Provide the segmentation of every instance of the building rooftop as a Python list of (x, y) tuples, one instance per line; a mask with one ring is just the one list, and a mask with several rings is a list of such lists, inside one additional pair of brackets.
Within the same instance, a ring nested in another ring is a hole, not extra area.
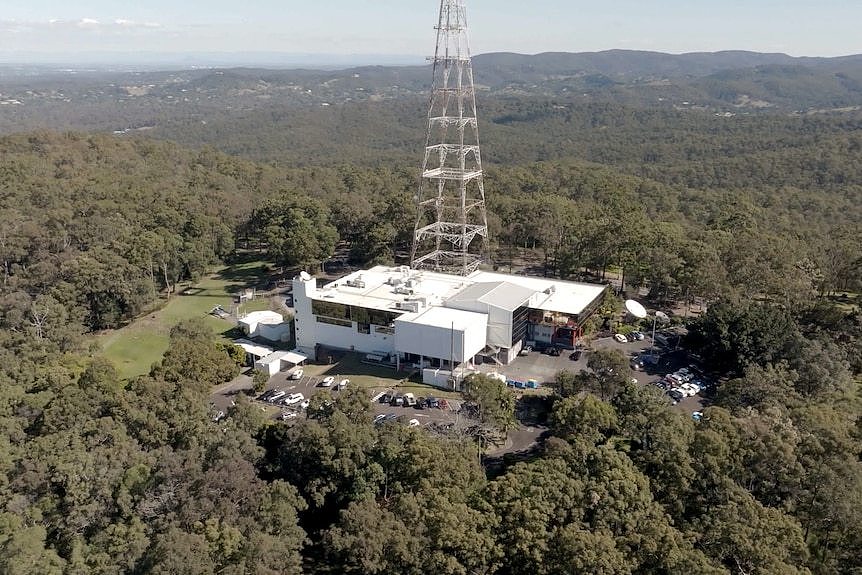
[(447, 300), (459, 301), (476, 300), (506, 309), (513, 310), (525, 305), (533, 309), (572, 314), (579, 314), (605, 290), (605, 286), (572, 282), (542, 278), (477, 271), (466, 277), (452, 275), (423, 270), (413, 270), (405, 266), (396, 267), (378, 266), (371, 269), (358, 271), (318, 288), (313, 295), (313, 299), (373, 309), (393, 311), (406, 311), (404, 302), (418, 300), (423, 302), (422, 308), (442, 307)]
[(248, 314), (239, 319), (240, 322), (249, 325), (253, 324), (276, 325), (284, 323), (284, 319), (282, 315), (276, 312), (264, 310), (265, 311), (256, 311)]
[(479, 325), (484, 326), (487, 324), (487, 316), (484, 314), (443, 307), (432, 307), (417, 313), (408, 313), (401, 316), (396, 321), (406, 321), (413, 324), (450, 329), (456, 329), (463, 330), (470, 326), (475, 326)]
[(573, 282), (536, 277), (504, 274), (482, 271), (478, 271), (467, 278), (476, 281), (488, 282), (499, 281), (510, 282), (534, 291), (534, 297), (529, 304), (530, 308), (553, 312), (576, 314), (580, 313), (605, 291), (606, 286), (602, 285)]
[(449, 304), (468, 303), (476, 301), (510, 311), (514, 311), (523, 306), (528, 305), (536, 292), (529, 288), (506, 281), (485, 282), (483, 281), (466, 287), (447, 300)]

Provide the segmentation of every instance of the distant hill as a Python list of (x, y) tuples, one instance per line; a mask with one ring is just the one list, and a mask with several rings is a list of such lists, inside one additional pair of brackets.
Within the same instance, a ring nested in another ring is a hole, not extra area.
[[(193, 132), (227, 121), (268, 115), (275, 119), (307, 115), (316, 107), (354, 107), (358, 104), (384, 102), (391, 111), (395, 103), (427, 101), (431, 79), (430, 66), (365, 66), (339, 70), (239, 68), (125, 72), (38, 70), (0, 66), (0, 134), (44, 128), (127, 132), (181, 125)], [(735, 51), (673, 55), (653, 52), (615, 50), (592, 53), (547, 53), (535, 55), (496, 53), (475, 56), (473, 66), (482, 109), (506, 109), (500, 118), (522, 117), (522, 112), (510, 113), (516, 102), (537, 98), (570, 107), (606, 103), (637, 110), (696, 111), (722, 115), (802, 113), (862, 109), (862, 54), (835, 58), (796, 58), (786, 55)]]
[(602, 52), (580, 53), (545, 53), (534, 55), (525, 55), (510, 53), (494, 53), (479, 55), (474, 58), (474, 66), (480, 79), (485, 82), (494, 77), (509, 77), (516, 74), (526, 81), (538, 81), (550, 76), (588, 74), (601, 74), (626, 82), (641, 79), (701, 77), (728, 70), (745, 69), (777, 65), (786, 66), (797, 65), (811, 68), (840, 69), (848, 67), (862, 67), (862, 55), (849, 56), (837, 58), (798, 58), (776, 53), (761, 53), (742, 51), (726, 51), (710, 53), (690, 53), (678, 55), (657, 52), (622, 50), (611, 50)]

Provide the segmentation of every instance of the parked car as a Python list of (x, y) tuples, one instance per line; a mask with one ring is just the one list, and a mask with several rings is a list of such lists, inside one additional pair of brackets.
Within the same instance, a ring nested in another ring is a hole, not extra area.
[(390, 403), (391, 399), (392, 399), (393, 395), (389, 393), (384, 393), (379, 399), (379, 403), (383, 403), (385, 404)]
[(390, 414), (385, 414), (380, 423), (385, 423), (391, 421), (392, 421), (398, 418), (398, 414), (394, 413), (388, 413)]
[(297, 404), (301, 402), (305, 399), (303, 393), (292, 393), (286, 397), (282, 402), (286, 405), (292, 405)]
[(299, 417), (297, 413), (293, 411), (283, 411), (281, 415), (281, 419), (283, 420), (287, 420)]
[(305, 410), (309, 407), (310, 403), (310, 399), (306, 399), (300, 403), (300, 408), (304, 410)]
[(304, 373), (303, 369), (294, 369), (290, 374), (289, 379), (292, 380), (297, 380), (301, 379)]
[(320, 386), (323, 387), (331, 387), (335, 381), (335, 377), (333, 376), (327, 376), (320, 382)]
[(428, 408), (436, 409), (440, 407), (439, 405), (439, 401), (437, 398), (433, 397), (428, 397), (426, 401), (426, 404)]
[(524, 356), (529, 355), (532, 351), (532, 347), (530, 346), (525, 346), (520, 350), (519, 355)]
[(337, 388), (339, 391), (344, 389), (349, 385), (350, 381), (350, 380), (346, 378), (341, 380), (338, 384)]
[(404, 399), (403, 395), (398, 394), (400, 395), (395, 395), (390, 401), (390, 405), (399, 407), (404, 406)]
[(408, 422), (408, 427), (417, 427), (421, 426), (421, 424), (418, 419), (413, 418), (415, 419), (410, 419)]
[(560, 355), (560, 349), (555, 346), (551, 346), (544, 349), (543, 353), (547, 354), (547, 355), (555, 357)]
[(626, 343), (628, 340), (626, 336), (622, 334), (618, 333), (614, 334), (613, 338), (618, 342), (622, 343)]
[(642, 341), (645, 339), (645, 335), (641, 332), (637, 331), (633, 332), (632, 333), (637, 341)]
[(411, 407), (416, 405), (416, 399), (413, 393), (405, 393), (403, 396), (403, 405), (406, 407)]
[(282, 390), (277, 390), (272, 394), (267, 401), (272, 402), (276, 402), (282, 398), (287, 394), (287, 392)]

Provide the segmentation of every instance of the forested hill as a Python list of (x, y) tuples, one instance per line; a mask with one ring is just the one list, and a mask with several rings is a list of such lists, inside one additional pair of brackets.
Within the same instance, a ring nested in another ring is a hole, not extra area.
[[(784, 55), (735, 52), (674, 55), (646, 52), (612, 51), (588, 54), (549, 53), (530, 56), (514, 54), (488, 54), (475, 57), (474, 68), (481, 106), (500, 99), (543, 98), (574, 106), (600, 103), (642, 110), (690, 112), (733, 115), (811, 113), (858, 108), (862, 103), (862, 56), (825, 59), (793, 58)], [(432, 74), (428, 66), (400, 67), (369, 66), (345, 70), (317, 70), (209, 69), (163, 72), (100, 73), (89, 71), (24, 75), (0, 66), (0, 133), (23, 132), (35, 129), (66, 129), (112, 131), (162, 129), (190, 121), (203, 125), (262, 112), (285, 113), (322, 107), (426, 99)]]

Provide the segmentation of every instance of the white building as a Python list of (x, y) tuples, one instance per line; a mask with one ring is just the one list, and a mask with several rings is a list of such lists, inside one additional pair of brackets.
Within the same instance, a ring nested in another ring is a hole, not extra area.
[(256, 311), (248, 314), (238, 320), (238, 324), (246, 336), (254, 338), (260, 338), (274, 342), (285, 342), (290, 340), (290, 324), (286, 322), (281, 314), (273, 311)]
[(389, 358), (398, 366), (439, 369), (466, 368), (482, 361), (506, 364), (514, 360), (524, 345), (574, 347), (585, 321), (597, 308), (605, 291), (605, 286), (478, 271), (466, 277), (400, 267), (379, 266), (369, 270), (359, 271), (319, 288), (315, 279), (304, 273), (293, 281), (297, 348), (307, 355), (315, 354), (319, 346), (361, 352)]

